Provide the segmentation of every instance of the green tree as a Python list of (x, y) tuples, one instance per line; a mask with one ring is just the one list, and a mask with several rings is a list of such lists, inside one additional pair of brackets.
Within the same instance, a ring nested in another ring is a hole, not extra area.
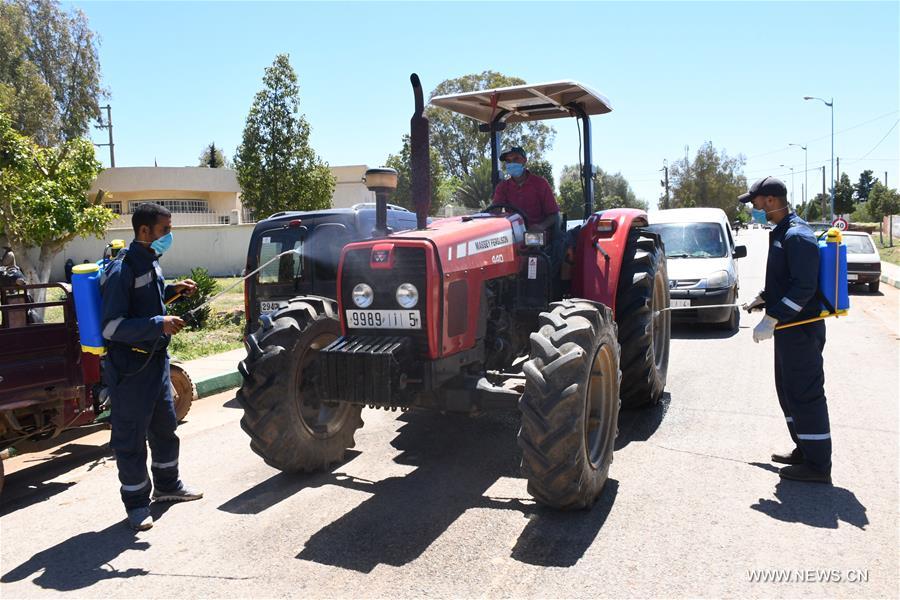
[[(78, 138), (67, 141), (56, 147), (40, 147), (31, 139), (16, 132), (9, 117), (0, 111), (0, 230), (4, 231), (21, 267), (29, 282), (48, 283), (53, 259), (67, 243), (77, 236), (103, 236), (109, 223), (116, 216), (102, 204), (103, 192), (90, 199), (86, 193), (101, 168), (95, 157), (93, 144), (88, 140)], [(35, 264), (26, 252), (33, 248), (39, 249), (39, 257)], [(43, 290), (38, 290), (36, 297), (43, 298)]]
[(222, 168), (228, 166), (228, 162), (220, 148), (216, 147), (214, 142), (204, 148), (199, 158), (199, 165), (197, 166), (212, 168)]
[(453, 194), (453, 199), (456, 204), (474, 209), (483, 208), (491, 204), (494, 190), (491, 178), (491, 166), (489, 158), (482, 158), (475, 167), (471, 169), (469, 174), (455, 180), (456, 184)]
[(854, 187), (856, 198), (858, 202), (866, 202), (869, 194), (876, 181), (873, 176), (873, 170), (864, 170), (859, 176), (858, 181)]
[[(415, 211), (415, 206), (411, 192), (410, 141), (410, 136), (406, 133), (402, 139), (402, 147), (398, 155), (390, 154), (385, 162), (385, 166), (395, 169), (398, 173), (398, 180), (397, 189), (391, 197), (390, 202)], [(436, 215), (446, 203), (448, 198), (443, 169), (435, 148), (430, 148), (431, 193), (432, 197), (429, 212), (432, 216)]]
[(263, 89), (256, 94), (245, 124), (242, 141), (235, 153), (234, 164), (242, 191), (242, 202), (256, 216), (262, 217), (284, 210), (313, 210), (329, 208), (335, 182), (327, 164), (318, 157), (309, 144), (310, 127), (304, 115), (299, 114), (299, 88), (296, 75), (286, 54), (279, 54), (265, 72), (263, 79)]
[(711, 207), (720, 208), (725, 211), (730, 221), (735, 219), (738, 212), (743, 209), (737, 199), (747, 188), (746, 177), (741, 173), (745, 160), (743, 156), (729, 157), (724, 150), (718, 152), (709, 140), (701, 146), (692, 163), (685, 157), (675, 162), (670, 169), (670, 187), (672, 198), (671, 208), (699, 207)]
[(556, 194), (556, 187), (553, 175), (553, 169), (550, 162), (542, 159), (537, 159), (533, 160), (529, 159), (527, 162), (527, 168), (530, 172), (540, 176), (547, 180), (554, 194)]
[(841, 173), (838, 181), (835, 187), (835, 210), (837, 214), (844, 215), (852, 213), (854, 209), (854, 187), (851, 183), (847, 173)]
[[(593, 209), (597, 211), (620, 207), (647, 209), (647, 203), (637, 198), (630, 185), (621, 173), (610, 174), (595, 165), (593, 169), (594, 191), (594, 198)], [(561, 175), (559, 201), (561, 211), (571, 220), (584, 218), (584, 196), (582, 180), (579, 165), (569, 165), (564, 167)]]
[[(430, 122), (431, 144), (438, 152), (444, 170), (449, 176), (461, 179), (481, 167), (481, 159), (489, 158), (490, 146), (489, 134), (479, 131), (479, 123), (472, 119), (436, 106), (428, 106), (425, 113)], [(529, 162), (540, 160), (545, 152), (552, 147), (555, 130), (541, 122), (508, 124), (502, 138), (522, 147), (528, 155)], [(524, 80), (492, 71), (485, 71), (443, 81), (431, 92), (431, 97), (442, 95), (524, 84)]]
[(43, 146), (53, 146), (60, 142), (83, 137), (88, 133), (90, 122), (100, 118), (99, 101), (107, 95), (100, 83), (100, 69), (96, 36), (89, 26), (86, 16), (78, 8), (65, 13), (56, 0), (0, 0), (0, 109), (9, 113), (14, 128), (21, 133), (32, 137)]

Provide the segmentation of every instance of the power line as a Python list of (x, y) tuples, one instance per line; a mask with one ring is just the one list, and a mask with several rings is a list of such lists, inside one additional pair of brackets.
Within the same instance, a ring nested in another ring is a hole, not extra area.
[[(897, 125), (900, 121), (898, 118), (895, 122), (883, 137), (879, 141), (874, 147), (861, 158), (852, 160), (851, 162), (858, 162), (865, 159), (870, 154), (887, 138)], [(849, 162), (845, 164), (850, 164)]]
[[(879, 120), (896, 114), (900, 111), (895, 110), (869, 120), (836, 132), (833, 135), (838, 135), (858, 128)], [(789, 149), (789, 145), (785, 147), (755, 155), (753, 156), (745, 157), (747, 160), (764, 156), (766, 156)], [(810, 142), (819, 141), (823, 139), (829, 139), (831, 134), (820, 137), (804, 141), (804, 146)]]

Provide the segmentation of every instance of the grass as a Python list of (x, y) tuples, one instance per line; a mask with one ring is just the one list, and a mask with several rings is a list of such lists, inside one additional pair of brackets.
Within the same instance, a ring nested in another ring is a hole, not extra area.
[(873, 234), (872, 237), (880, 255), (882, 261), (889, 262), (896, 265), (900, 265), (900, 238), (894, 239), (893, 242), (893, 247), (890, 247), (888, 238), (884, 237), (883, 243), (880, 242), (878, 234)]
[(184, 329), (172, 338), (169, 347), (170, 354), (183, 361), (187, 361), (237, 349), (243, 347), (243, 321), (236, 323), (232, 321), (212, 317), (205, 328), (200, 330)]
[[(243, 346), (244, 301), (243, 296), (243, 282), (216, 299), (211, 305), (212, 313), (206, 327), (200, 330), (186, 328), (172, 338), (169, 348), (170, 354), (184, 361), (191, 360), (240, 348)], [(45, 310), (44, 322), (62, 322), (63, 307), (52, 307)], [(219, 292), (237, 282), (239, 278), (217, 278)], [(59, 289), (48, 290), (47, 301), (57, 301), (62, 299), (64, 293)], [(184, 278), (166, 278), (170, 283)]]

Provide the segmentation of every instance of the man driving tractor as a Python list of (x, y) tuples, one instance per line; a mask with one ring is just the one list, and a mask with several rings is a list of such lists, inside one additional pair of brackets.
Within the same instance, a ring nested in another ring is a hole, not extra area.
[(527, 162), (526, 152), (520, 147), (514, 146), (502, 152), (499, 158), (505, 163), (505, 170), (511, 176), (497, 185), (493, 198), (493, 204), (510, 205), (523, 212), (530, 231), (544, 231), (555, 228), (559, 221), (560, 208), (546, 179), (529, 171), (525, 166)]

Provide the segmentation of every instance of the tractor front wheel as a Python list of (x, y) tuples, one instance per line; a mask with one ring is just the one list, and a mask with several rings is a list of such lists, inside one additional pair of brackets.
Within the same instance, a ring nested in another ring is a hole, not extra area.
[(616, 301), (616, 319), (621, 350), (622, 386), (622, 406), (628, 408), (658, 403), (666, 384), (671, 332), (671, 312), (662, 310), (669, 306), (669, 287), (664, 250), (659, 237), (638, 230), (630, 232), (623, 260)]
[(615, 325), (610, 309), (602, 305), (580, 300), (566, 300), (551, 304), (551, 311), (540, 315), (538, 331), (531, 334), (531, 357), (523, 367), (526, 380), (525, 391), (520, 400), (522, 420), (517, 442), (522, 450), (522, 470), (528, 481), (528, 491), (538, 502), (559, 509), (570, 510), (591, 507), (607, 481), (617, 430), (620, 379), (619, 350)]
[(286, 307), (271, 315), (271, 324), (260, 328), (248, 338), (248, 358), (238, 366), (244, 380), (236, 398), (244, 410), (240, 426), (251, 437), (250, 448), (273, 467), (288, 472), (323, 470), (331, 464), (343, 460), (346, 449), (354, 446), (354, 432), (363, 425), (360, 406), (320, 401), (317, 391), (317, 358), (319, 351), (341, 335), (336, 306), (332, 300), (319, 297), (293, 298)]

